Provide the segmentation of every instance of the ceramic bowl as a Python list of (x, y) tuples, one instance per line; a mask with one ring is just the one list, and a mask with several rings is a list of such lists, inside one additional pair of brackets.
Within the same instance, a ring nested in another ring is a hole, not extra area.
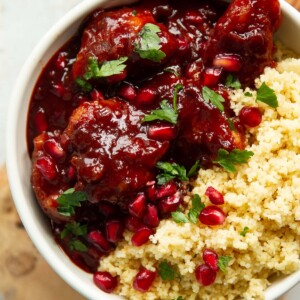
[[(91, 276), (74, 265), (54, 241), (49, 226), (39, 208), (33, 194), (30, 182), (31, 162), (27, 151), (26, 136), (26, 126), (29, 103), (36, 81), (43, 68), (52, 56), (76, 31), (82, 20), (96, 8), (105, 8), (132, 3), (134, 0), (86, 0), (66, 14), (44, 37), (32, 53), (23, 67), (19, 76), (12, 96), (8, 119), (7, 136), (7, 168), (12, 194), (18, 211), (24, 225), (34, 244), (53, 269), (72, 287), (88, 299), (97, 300), (106, 300), (121, 299), (117, 296), (105, 294), (94, 285)], [(281, 1), (283, 13), (283, 22), (277, 36), (284, 44), (300, 54), (300, 14), (286, 2)], [(266, 299), (271, 300), (283, 294), (300, 281), (300, 270), (288, 276), (276, 280), (266, 291)]]

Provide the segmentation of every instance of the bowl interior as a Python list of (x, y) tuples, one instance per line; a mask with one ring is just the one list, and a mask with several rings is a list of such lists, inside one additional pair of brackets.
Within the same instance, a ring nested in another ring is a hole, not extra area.
[[(23, 67), (16, 84), (12, 98), (9, 114), (7, 132), (7, 167), (10, 184), (15, 203), (23, 223), (35, 245), (55, 271), (76, 290), (89, 299), (98, 300), (106, 300), (121, 299), (120, 297), (103, 293), (93, 284), (91, 276), (75, 266), (55, 243), (52, 237), (49, 225), (38, 206), (32, 192), (30, 181), (31, 164), (27, 150), (26, 135), (27, 112), (33, 88), (43, 68), (52, 56), (76, 31), (84, 17), (98, 7), (107, 8), (119, 5), (123, 5), (135, 2), (134, 0), (86, 0), (71, 11), (59, 22), (49, 32), (41, 41)], [(300, 41), (297, 37), (300, 30), (300, 14), (285, 2), (281, 1), (283, 12), (283, 22), (277, 36), (284, 44), (296, 52), (300, 54)], [(292, 275), (278, 279), (266, 290), (266, 299), (275, 299), (300, 281), (300, 270)]]

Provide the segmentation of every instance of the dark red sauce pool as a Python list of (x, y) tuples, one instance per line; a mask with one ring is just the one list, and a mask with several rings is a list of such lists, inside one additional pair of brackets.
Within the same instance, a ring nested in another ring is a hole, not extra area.
[[(177, 176), (168, 182), (158, 182), (157, 175), (163, 173), (158, 166), (159, 162), (177, 163), (188, 170), (198, 161), (202, 167), (208, 168), (217, 157), (219, 148), (229, 151), (244, 148), (244, 127), (230, 108), (226, 79), (230, 76), (237, 78), (244, 85), (253, 85), (254, 78), (261, 74), (265, 67), (274, 65), (272, 58), (274, 47), (272, 38), (280, 23), (280, 10), (278, 1), (262, 0), (235, 0), (229, 7), (221, 1), (144, 1), (134, 6), (94, 12), (79, 32), (54, 55), (41, 74), (33, 93), (28, 116), (28, 139), (29, 151), (32, 155), (32, 186), (41, 207), (50, 220), (56, 240), (72, 260), (86, 271), (95, 272), (101, 257), (112, 251), (122, 236), (124, 228), (133, 231), (147, 227), (134, 242), (138, 247), (158, 225), (160, 220), (177, 210), (189, 188), (188, 180)], [(205, 86), (210, 93), (222, 96), (221, 107), (203, 97)], [(163, 120), (143, 121), (150, 115), (160, 115), (162, 110), (170, 117)], [(72, 187), (80, 194), (70, 192), (74, 197), (62, 200), (61, 195)], [(67, 212), (62, 211), (62, 201), (68, 201)]]

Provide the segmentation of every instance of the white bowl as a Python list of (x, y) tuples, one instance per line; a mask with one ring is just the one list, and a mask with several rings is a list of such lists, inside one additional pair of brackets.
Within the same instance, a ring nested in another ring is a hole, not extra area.
[[(82, 19), (98, 7), (107, 8), (119, 5), (123, 5), (134, 2), (133, 0), (86, 0), (69, 12), (57, 23), (39, 43), (25, 64), (18, 78), (11, 101), (8, 119), (7, 136), (7, 169), (12, 193), (18, 212), (27, 231), (35, 245), (43, 256), (54, 270), (69, 284), (76, 290), (88, 299), (97, 300), (105, 300), (122, 299), (118, 296), (105, 294), (94, 285), (91, 276), (74, 265), (54, 241), (49, 227), (39, 208), (32, 192), (30, 181), (31, 164), (27, 150), (26, 137), (26, 128), (28, 108), (33, 89), (40, 73), (51, 57), (76, 31)], [(300, 54), (300, 14), (292, 7), (282, 0), (283, 22), (280, 30), (277, 35), (283, 43)], [(270, 300), (278, 297), (286, 292), (300, 281), (300, 270), (289, 276), (283, 277), (272, 284), (266, 291), (266, 299)]]

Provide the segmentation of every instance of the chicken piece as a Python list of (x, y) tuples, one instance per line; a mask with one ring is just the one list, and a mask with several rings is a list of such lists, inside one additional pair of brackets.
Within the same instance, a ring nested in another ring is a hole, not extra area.
[[(271, 66), (274, 64), (273, 57), (274, 46), (273, 39), (273, 34), (279, 27), (281, 20), (280, 5), (278, 0), (235, 0), (230, 5), (224, 15), (218, 21), (215, 27), (212, 37), (210, 38), (205, 57), (208, 64), (214, 64), (215, 60), (218, 55), (226, 55), (227, 62), (222, 61), (221, 65), (228, 64), (231, 70), (236, 72), (242, 83), (252, 85), (254, 79), (261, 74), (266, 66)], [(236, 57), (239, 61), (237, 64)], [(237, 67), (234, 66), (236, 63)]]
[[(150, 23), (159, 27), (160, 31), (158, 35), (160, 39), (160, 50), (167, 56), (161, 62), (165, 62), (172, 56), (176, 49), (177, 45), (176, 39), (168, 32), (164, 25), (157, 23), (154, 19), (150, 11), (141, 9), (134, 10), (129, 8), (124, 8), (116, 11), (104, 12), (102, 11), (95, 13), (92, 19), (85, 30), (82, 38), (81, 47), (73, 67), (73, 77), (76, 78), (84, 75), (87, 71), (89, 58), (97, 58), (99, 64), (107, 61), (116, 60), (122, 57), (128, 57), (127, 65), (129, 65), (131, 76), (134, 69), (134, 72), (141, 72), (140, 65), (151, 67), (159, 65), (160, 62), (155, 62), (148, 59), (142, 59), (137, 52), (134, 51), (135, 45), (141, 42), (141, 38), (139, 34), (145, 25)], [(131, 68), (133, 65), (139, 65), (139, 68)], [(125, 79), (121, 75), (120, 79)]]
[(73, 150), (72, 163), (77, 170), (79, 182), (78, 184), (84, 186), (89, 195), (90, 202), (98, 202), (104, 200), (117, 203), (124, 206), (138, 190), (144, 187), (149, 180), (153, 180), (155, 173), (155, 165), (167, 151), (169, 147), (169, 142), (161, 142), (152, 140), (147, 137), (147, 127), (143, 126), (141, 121), (144, 117), (144, 113), (128, 103), (115, 99), (100, 101), (83, 103), (80, 107), (76, 109), (72, 115), (68, 126), (64, 132), (70, 139)]

